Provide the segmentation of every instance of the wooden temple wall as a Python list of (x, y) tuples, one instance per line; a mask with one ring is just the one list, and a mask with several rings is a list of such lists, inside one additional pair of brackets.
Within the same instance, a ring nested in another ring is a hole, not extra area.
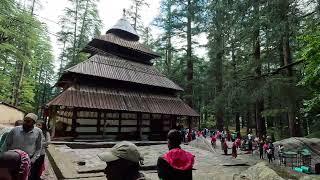
[(142, 139), (147, 139), (150, 134), (157, 133), (167, 133), (175, 123), (174, 119), (173, 121), (174, 116), (169, 115), (153, 114), (141, 113), (119, 112), (96, 111), (82, 110), (74, 111), (71, 109), (67, 109), (58, 111), (57, 116), (56, 127), (61, 122), (67, 124), (66, 131), (75, 131), (79, 135), (101, 135), (107, 138), (114, 139), (118, 137), (119, 135), (123, 135), (123, 138), (135, 136), (141, 136)]

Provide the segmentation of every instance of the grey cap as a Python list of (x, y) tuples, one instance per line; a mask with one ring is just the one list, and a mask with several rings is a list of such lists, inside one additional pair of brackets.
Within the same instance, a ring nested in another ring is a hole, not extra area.
[(98, 156), (102, 161), (107, 162), (111, 162), (120, 159), (120, 158), (128, 160), (137, 163), (141, 163), (139, 162), (143, 161), (143, 158), (139, 152), (136, 145), (130, 142), (126, 141), (122, 141), (113, 146), (110, 151), (98, 154)]
[(35, 123), (37, 121), (38, 117), (36, 114), (32, 113), (28, 113), (24, 118), (29, 118), (33, 120)]

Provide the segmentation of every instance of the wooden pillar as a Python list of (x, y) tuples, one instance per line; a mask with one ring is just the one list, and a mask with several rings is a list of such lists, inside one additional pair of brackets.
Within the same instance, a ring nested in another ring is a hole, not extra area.
[[(158, 124), (161, 124), (161, 132), (163, 132), (164, 126), (164, 122), (163, 124), (164, 120), (164, 116), (165, 115), (161, 114), (161, 122)], [(159, 127), (159, 129), (160, 129), (160, 128)]]
[(152, 137), (153, 131), (154, 131), (154, 127), (152, 126), (154, 126), (153, 121), (153, 116), (150, 112), (150, 119), (149, 117), (150, 121), (150, 127), (149, 136), (148, 134), (149, 138)]
[(140, 141), (142, 137), (142, 114), (143, 113), (139, 112), (137, 114), (137, 137)]
[(55, 136), (55, 128), (57, 116), (57, 110), (58, 108), (54, 106), (54, 107), (51, 108), (50, 119), (48, 120), (52, 121), (52, 122), (51, 137), (54, 138)]
[(97, 124), (97, 134), (101, 134), (101, 110), (98, 110)]
[(191, 127), (192, 121), (192, 117), (188, 116), (188, 124), (189, 132), (191, 132), (191, 128), (193, 127)]
[(106, 129), (106, 127), (107, 123), (106, 123), (108, 119), (107, 112), (104, 112), (104, 119), (103, 130), (102, 137), (105, 137)]
[(169, 128), (173, 129), (176, 128), (177, 118), (177, 116), (175, 115), (171, 115), (170, 120), (171, 118), (171, 127)]
[(76, 123), (77, 115), (77, 109), (75, 108), (73, 108), (72, 123), (71, 128), (71, 132), (74, 134), (76, 132), (77, 122)]
[(123, 113), (119, 112), (119, 122), (118, 129), (118, 133), (121, 133), (121, 129), (122, 123), (121, 125), (122, 118), (122, 114)]

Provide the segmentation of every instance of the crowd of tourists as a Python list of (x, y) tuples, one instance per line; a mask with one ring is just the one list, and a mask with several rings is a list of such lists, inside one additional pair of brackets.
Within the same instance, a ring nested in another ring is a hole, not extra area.
[(15, 127), (1, 135), (0, 144), (0, 179), (9, 180), (40, 180), (45, 168), (45, 151), (48, 146), (50, 142), (50, 135), (46, 127), (47, 127), (44, 121), (38, 119), (37, 115), (30, 113), (25, 116), (23, 120), (19, 120), (15, 122)]
[[(275, 159), (273, 142), (271, 136), (258, 138), (253, 136), (249, 132), (246, 137), (241, 137), (240, 133), (232, 133), (224, 127), (224, 131), (210, 131), (206, 128), (202, 130), (186, 129), (181, 128), (180, 130), (170, 130), (168, 134), (168, 151), (162, 156), (158, 158), (157, 167), (158, 177), (162, 180), (183, 179), (187, 180), (192, 178), (192, 171), (195, 159), (194, 155), (182, 149), (180, 145), (184, 142), (193, 140), (198, 137), (210, 137), (212, 147), (217, 148), (217, 140), (220, 140), (223, 153), (228, 156), (228, 149), (232, 149), (232, 156), (236, 159), (238, 150), (241, 149), (253, 154), (253, 150), (258, 150), (260, 155), (260, 159), (264, 159), (266, 154), (270, 164)], [(45, 151), (50, 141), (50, 134), (44, 121), (38, 120), (37, 114), (29, 113), (23, 119), (16, 122), (15, 127), (3, 134), (0, 140), (0, 179), (27, 180), (39, 180), (44, 170), (45, 164)], [(108, 180), (116, 180), (120, 179), (131, 180), (141, 180), (148, 179), (139, 170), (141, 165), (143, 165), (143, 158), (138, 150), (137, 146), (130, 142), (126, 141), (122, 141), (113, 146), (110, 151), (98, 154), (99, 158), (106, 163), (106, 167), (104, 171)], [(283, 145), (279, 147), (280, 154), (283, 150)]]

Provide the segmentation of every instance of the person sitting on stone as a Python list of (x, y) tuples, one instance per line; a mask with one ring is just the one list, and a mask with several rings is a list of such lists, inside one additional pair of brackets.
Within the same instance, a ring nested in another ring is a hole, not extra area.
[(108, 180), (145, 180), (146, 178), (143, 174), (139, 172), (140, 166), (141, 165), (142, 165), (143, 158), (138, 150), (137, 146), (130, 142), (126, 141), (122, 141), (113, 146), (110, 151), (105, 152), (100, 154), (98, 154), (98, 156), (102, 161), (106, 162), (106, 167), (104, 171)]
[(178, 131), (174, 130), (170, 130), (168, 134), (168, 146), (169, 150), (167, 153), (162, 156), (158, 158), (157, 167), (158, 173), (158, 177), (162, 180), (179, 180), (177, 179), (186, 180), (191, 180), (192, 178), (192, 171), (194, 163), (194, 155), (186, 151), (182, 150), (180, 146), (181, 142), (181, 137)]

